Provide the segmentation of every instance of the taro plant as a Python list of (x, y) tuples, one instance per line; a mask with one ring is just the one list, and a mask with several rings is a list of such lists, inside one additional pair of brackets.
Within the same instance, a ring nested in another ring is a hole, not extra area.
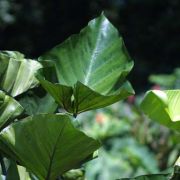
[[(100, 146), (100, 142), (90, 137), (79, 129), (75, 119), (80, 113), (95, 109), (102, 108), (124, 99), (135, 93), (126, 78), (132, 68), (133, 63), (118, 32), (114, 26), (108, 20), (103, 14), (101, 16), (91, 21), (79, 34), (71, 36), (66, 41), (47, 52), (35, 60), (27, 59), (21, 53), (14, 51), (0, 51), (0, 162), (1, 164), (0, 179), (19, 180), (45, 180), (66, 179), (64, 174), (70, 170), (81, 167), (84, 163), (96, 157), (95, 152)], [(152, 98), (150, 93), (146, 96), (142, 104), (142, 107), (146, 114), (158, 121), (162, 122), (171, 127), (179, 131), (179, 92), (169, 91), (164, 93), (152, 93)], [(162, 179), (170, 176), (166, 174), (160, 175), (149, 175), (145, 177), (138, 177), (134, 179)], [(178, 177), (179, 172), (176, 168), (173, 175), (170, 179)], [(157, 99), (154, 95), (158, 94)]]
[(0, 51), (0, 58), (0, 132), (0, 151), (1, 173), (0, 178), (9, 179), (32, 179), (47, 180), (62, 179), (65, 172), (79, 167), (85, 162), (94, 158), (94, 153), (100, 146), (100, 142), (88, 136), (77, 128), (75, 118), (79, 113), (107, 106), (126, 98), (135, 93), (126, 78), (133, 66), (133, 62), (127, 52), (122, 39), (113, 25), (112, 25), (103, 14), (101, 16), (93, 20), (78, 34), (72, 36), (64, 42), (38, 58), (37, 60), (26, 59), (23, 54), (15, 51)]

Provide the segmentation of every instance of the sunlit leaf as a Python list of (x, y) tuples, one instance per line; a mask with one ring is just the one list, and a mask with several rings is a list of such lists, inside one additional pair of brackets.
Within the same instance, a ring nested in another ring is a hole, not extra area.
[(14, 120), (14, 118), (21, 114), (23, 112), (23, 108), (16, 100), (11, 97), (7, 95), (2, 91), (0, 91), (0, 131), (10, 123)]
[(0, 88), (5, 91), (12, 95), (13, 97), (18, 95), (26, 91), (31, 88), (35, 87), (38, 83), (37, 79), (35, 77), (35, 73), (36, 73), (38, 69), (42, 68), (42, 65), (38, 62), (34, 60), (26, 59), (25, 60), (24, 55), (18, 52), (14, 51), (0, 51)]
[[(104, 15), (101, 16), (89, 22), (88, 26), (83, 29), (78, 35), (73, 35), (63, 43), (57, 46), (38, 59), (42, 60), (51, 60), (55, 62), (56, 70), (58, 78), (60, 84), (54, 85), (49, 83), (38, 77), (42, 85), (56, 100), (61, 105), (63, 105), (66, 110), (75, 114), (92, 109), (104, 107), (123, 99), (134, 93), (133, 89), (127, 81), (126, 83), (126, 76), (133, 67), (133, 63), (125, 48), (123, 41), (115, 27), (110, 23)], [(64, 100), (62, 96), (65, 88), (68, 92), (68, 96)]]
[(180, 131), (180, 90), (167, 90), (163, 91), (157, 90), (151, 90), (153, 91), (149, 91), (144, 98), (141, 104), (141, 107), (145, 114), (147, 114), (149, 117), (150, 118), (160, 123), (161, 124), (165, 125), (170, 128)]

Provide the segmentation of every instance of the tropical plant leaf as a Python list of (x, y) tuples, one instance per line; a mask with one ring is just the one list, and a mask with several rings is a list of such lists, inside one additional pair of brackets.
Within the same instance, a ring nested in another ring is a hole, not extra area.
[(17, 165), (14, 161), (11, 161), (10, 165), (7, 172), (6, 180), (31, 180), (29, 173), (27, 171), (25, 170), (27, 169), (22, 166)]
[(82, 132), (74, 128), (72, 124), (70, 119), (65, 115), (57, 115), (44, 114), (40, 115), (29, 117), (21, 121), (14, 123), (7, 128), (2, 131), (0, 135), (0, 148), (10, 154), (13, 158), (19, 162), (35, 175), (41, 180), (48, 179), (54, 179), (65, 172), (71, 169), (78, 167), (82, 163), (84, 159), (88, 158), (100, 145), (98, 141), (93, 140), (92, 138), (88, 137)]
[(21, 114), (23, 112), (23, 108), (16, 100), (11, 97), (7, 95), (2, 91), (0, 89), (0, 131), (10, 123), (14, 120), (14, 118)]
[(45, 95), (41, 97), (36, 94), (33, 92), (31, 93), (27, 93), (24, 97), (20, 98), (19, 102), (25, 110), (25, 113), (29, 115), (32, 115), (44, 113), (54, 113), (56, 110), (58, 105), (55, 102), (54, 98), (48, 94), (45, 94)]
[[(62, 100), (63, 98), (58, 97), (58, 101), (60, 105), (67, 104), (72, 106), (68, 107), (63, 107), (68, 111), (73, 110), (74, 114), (96, 108), (100, 108), (111, 104), (125, 98), (130, 95), (134, 93), (133, 88), (129, 85), (127, 86), (123, 83), (127, 84), (125, 79), (127, 75), (132, 68), (133, 67), (133, 63), (127, 52), (122, 39), (119, 35), (116, 29), (107, 19), (103, 14), (101, 16), (93, 20), (77, 35), (73, 35), (63, 43), (57, 46), (38, 59), (42, 60), (51, 60), (55, 62), (56, 69), (58, 80), (60, 84), (53, 86), (51, 83), (51, 89), (47, 87), (48, 82), (44, 83), (41, 78), (39, 78), (40, 82), (45, 89), (52, 95), (57, 97), (58, 92), (57, 94), (52, 93), (52, 89), (59, 89), (58, 91), (62, 91), (63, 87), (69, 87), (68, 91), (73, 91), (72, 96), (74, 101), (70, 103), (66, 103)], [(86, 98), (90, 95), (91, 98), (88, 98), (88, 100), (80, 99), (82, 98)], [(81, 107), (77, 104), (81, 101)], [(95, 107), (94, 103), (98, 103), (99, 104)], [(89, 104), (89, 107), (87, 108), (87, 100)], [(71, 99), (71, 97), (67, 100)]]
[(180, 90), (167, 90), (163, 91), (157, 90), (151, 90), (153, 91), (149, 91), (145, 96), (141, 104), (141, 107), (145, 114), (149, 116), (149, 118), (150, 118), (160, 123), (161, 124), (165, 125), (170, 128), (180, 131)]
[(66, 86), (59, 84), (54, 84), (50, 82), (43, 79), (43, 78), (39, 76), (36, 78), (38, 78), (44, 88), (53, 96), (57, 103), (61, 105), (67, 111), (74, 114), (75, 116), (80, 113), (86, 111), (90, 110), (104, 107), (114, 103), (117, 102), (117, 99), (123, 99), (127, 97), (132, 93), (132, 89), (130, 84), (127, 82), (122, 85), (118, 90), (118, 93), (113, 93), (110, 95), (103, 95), (94, 91), (78, 81), (74, 87), (74, 88)]
[(0, 70), (0, 88), (5, 91), (12, 95), (14, 97), (26, 91), (31, 88), (35, 87), (38, 83), (38, 81), (34, 76), (38, 69), (42, 68), (42, 65), (38, 62), (34, 60), (26, 59), (25, 60), (24, 55), (18, 52), (14, 51), (0, 51), (0, 65), (1, 63)]

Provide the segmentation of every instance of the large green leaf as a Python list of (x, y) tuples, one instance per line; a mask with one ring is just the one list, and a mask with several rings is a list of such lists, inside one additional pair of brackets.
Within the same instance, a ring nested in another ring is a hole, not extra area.
[(5, 127), (11, 122), (15, 119), (14, 118), (21, 114), (23, 112), (23, 108), (22, 107), (16, 100), (11, 97), (7, 95), (2, 91), (0, 91), (0, 131)]
[[(101, 16), (93, 20), (77, 35), (73, 35), (63, 43), (57, 46), (38, 59), (43, 60), (51, 60), (55, 62), (56, 70), (60, 85), (51, 85), (39, 78), (42, 85), (49, 93), (58, 99), (59, 104), (63, 105), (64, 104), (69, 106), (64, 108), (68, 111), (73, 111), (74, 114), (92, 109), (99, 108), (106, 106), (125, 98), (134, 93), (132, 87), (126, 82), (125, 78), (133, 66), (133, 63), (127, 52), (122, 39), (119, 35), (116, 29), (107, 19), (103, 14)], [(64, 88), (68, 88), (69, 94), (73, 96), (64, 100), (62, 96), (61, 98), (62, 93), (58, 93), (58, 90), (62, 92)], [(75, 100), (70, 103), (69, 98)]]
[(88, 137), (82, 132), (74, 128), (72, 124), (70, 119), (65, 115), (57, 115), (43, 114), (45, 115), (40, 115), (29, 117), (21, 121), (19, 121), (13, 124), (8, 128), (3, 130), (0, 135), (0, 149), (4, 150), (8, 154), (14, 158), (29, 170), (37, 176), (40, 180), (49, 179), (54, 179), (58, 176), (71, 169), (77, 167), (96, 150), (100, 146), (99, 142), (92, 139), (93, 138)]
[(170, 128), (180, 131), (180, 90), (167, 90), (163, 91), (157, 90), (151, 90), (153, 91), (149, 91), (144, 98), (141, 104), (141, 107), (145, 114), (146, 114), (152, 119), (160, 123), (161, 124), (165, 125)]
[(34, 76), (38, 69), (42, 68), (42, 65), (38, 62), (34, 60), (26, 59), (25, 60), (24, 55), (18, 52), (14, 51), (0, 51), (0, 88), (9, 93), (13, 96), (16, 96), (22, 93), (31, 88), (35, 87), (38, 83), (37, 79)]

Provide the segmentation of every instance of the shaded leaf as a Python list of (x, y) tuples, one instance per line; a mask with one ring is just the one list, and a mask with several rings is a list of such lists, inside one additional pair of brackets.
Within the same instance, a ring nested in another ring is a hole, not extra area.
[(23, 108), (16, 100), (11, 97), (7, 95), (2, 91), (0, 91), (0, 130), (1, 130), (14, 120), (15, 118), (23, 112)]
[(35, 93), (31, 93), (33, 94), (27, 94), (19, 100), (19, 102), (23, 107), (28, 115), (32, 115), (44, 113), (54, 113), (57, 108), (57, 104), (55, 102), (54, 98), (53, 98), (48, 94), (46, 94), (42, 97), (37, 96)]
[(34, 76), (38, 69), (42, 68), (42, 65), (38, 62), (34, 60), (26, 59), (25, 60), (24, 55), (18, 52), (14, 51), (0, 51), (0, 65), (1, 63), (0, 70), (0, 88), (5, 91), (12, 95), (14, 97), (26, 91), (31, 88), (35, 87), (38, 83), (37, 79)]
[(21, 121), (16, 122), (1, 132), (0, 137), (0, 148), (10, 154), (13, 158), (19, 162), (40, 179), (54, 179), (58, 176), (71, 169), (76, 168), (81, 164), (83, 160), (87, 158), (100, 146), (99, 142), (94, 140), (86, 135), (80, 131), (74, 128), (68, 116), (62, 115), (57, 115), (43, 114), (45, 115), (40, 115), (29, 117)]
[(80, 82), (77, 82), (75, 86), (73, 88), (59, 84), (54, 84), (47, 81), (38, 76), (38, 78), (44, 88), (53, 96), (57, 103), (59, 103), (64, 109), (73, 114), (76, 115), (82, 112), (90, 110), (104, 107), (114, 103), (129, 96), (132, 92), (131, 85), (127, 82), (122, 85), (118, 90), (120, 92), (106, 95), (103, 95), (94, 91), (86, 86)]
[(6, 180), (31, 180), (31, 179), (28, 172), (27, 173), (26, 168), (23, 167), (18, 165), (13, 161), (11, 161), (10, 165), (7, 172)]
[(165, 125), (170, 128), (180, 131), (180, 90), (167, 90), (163, 91), (157, 90), (152, 90), (154, 91), (149, 91), (145, 96), (141, 104), (141, 107), (145, 114), (149, 116), (149, 118), (150, 118), (160, 123), (161, 124)]
[[(93, 20), (77, 35), (73, 35), (63, 43), (57, 46), (44, 55), (39, 58), (41, 60), (51, 60), (55, 62), (56, 70), (60, 85), (51, 85), (39, 78), (40, 82), (45, 89), (54, 97), (56, 96), (60, 105), (68, 105), (68, 107), (64, 107), (66, 110), (75, 114), (92, 109), (100, 108), (109, 105), (127, 97), (135, 92), (129, 84), (128, 86), (125, 78), (133, 66), (133, 63), (127, 52), (122, 39), (119, 35), (115, 27), (108, 21), (104, 15), (101, 15), (100, 17)], [(69, 88), (68, 91), (73, 91), (72, 94), (66, 93), (72, 96), (63, 102), (63, 97), (60, 97), (62, 93), (54, 92), (51, 89), (55, 89), (62, 92), (65, 87)], [(73, 101), (70, 103), (69, 101), (72, 97)], [(52, 87), (50, 89), (46, 86)], [(87, 101), (89, 105), (87, 106)]]

